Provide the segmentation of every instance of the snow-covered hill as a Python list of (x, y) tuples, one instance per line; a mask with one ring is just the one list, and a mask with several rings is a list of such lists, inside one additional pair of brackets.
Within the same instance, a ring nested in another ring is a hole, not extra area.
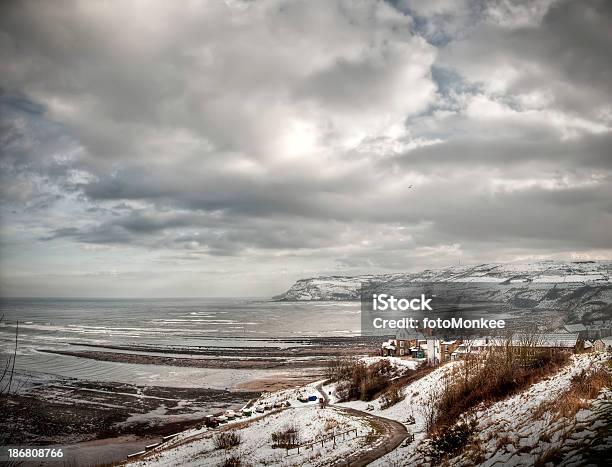
[[(448, 465), (466, 467), (472, 465), (545, 465), (548, 457), (555, 453), (555, 465), (589, 465), (585, 460), (603, 456), (603, 452), (612, 440), (610, 429), (612, 418), (612, 394), (609, 389), (603, 389), (596, 399), (583, 401), (584, 408), (570, 418), (556, 417), (553, 410), (563, 392), (569, 388), (573, 377), (585, 370), (609, 365), (609, 354), (584, 354), (573, 356), (565, 368), (515, 395), (490, 405), (481, 405), (473, 412), (478, 424), (473, 444), (478, 447), (481, 459), (477, 462), (470, 458), (468, 451), (449, 460)], [(424, 377), (404, 387), (404, 400), (386, 409), (382, 397), (370, 402), (355, 401), (336, 404), (364, 411), (369, 405), (373, 414), (406, 423), (410, 418), (409, 430), (415, 435), (415, 439), (374, 462), (375, 466), (429, 465), (429, 460), (422, 455), (420, 448), (426, 441), (425, 419), (431, 405), (439, 392), (445, 378), (459, 362), (454, 362), (438, 368)], [(336, 385), (332, 384), (322, 388), (333, 393)]]
[(297, 281), (289, 290), (275, 298), (276, 300), (295, 301), (360, 300), (360, 285), (374, 281), (393, 288), (408, 287), (412, 284), (433, 283), (444, 283), (457, 290), (466, 289), (475, 290), (477, 284), (486, 284), (486, 299), (490, 302), (506, 304), (512, 309), (558, 310), (563, 312), (564, 320), (569, 322), (605, 320), (612, 319), (612, 261), (589, 261), (567, 262), (542, 261), (526, 264), (508, 263), (491, 263), (474, 266), (456, 266), (434, 270), (427, 270), (415, 273), (404, 273), (380, 275), (338, 276), (317, 277)]

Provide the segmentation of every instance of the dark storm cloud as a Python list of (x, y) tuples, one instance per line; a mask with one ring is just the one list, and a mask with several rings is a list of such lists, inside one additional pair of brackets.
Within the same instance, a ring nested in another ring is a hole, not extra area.
[(473, 167), (506, 168), (510, 171), (516, 169), (526, 171), (541, 168), (563, 170), (586, 169), (612, 170), (612, 158), (609, 153), (612, 146), (612, 133), (586, 135), (571, 141), (563, 141), (558, 138), (546, 138), (535, 140), (498, 138), (491, 140), (484, 138), (462, 137), (453, 138), (437, 144), (422, 147), (383, 161), (384, 165), (399, 164), (407, 168), (419, 168), (426, 171), (441, 171), (468, 166)]
[(297, 249), (313, 249), (334, 246), (345, 228), (316, 221), (303, 225), (290, 219), (283, 220), (275, 219), (268, 220), (253, 218), (248, 221), (231, 216), (210, 215), (194, 213), (155, 215), (145, 212), (132, 212), (126, 215), (104, 222), (79, 228), (65, 227), (54, 230), (39, 240), (48, 241), (65, 238), (84, 243), (109, 245), (118, 244), (138, 244), (143, 247), (152, 248), (184, 249), (198, 253), (202, 251), (218, 256), (231, 256), (236, 255), (250, 248), (260, 248), (266, 250)]

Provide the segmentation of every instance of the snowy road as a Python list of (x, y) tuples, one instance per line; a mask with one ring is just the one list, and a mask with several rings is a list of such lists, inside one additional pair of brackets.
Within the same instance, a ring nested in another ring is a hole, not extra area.
[[(408, 436), (408, 432), (405, 426), (400, 422), (368, 413), (360, 410), (334, 405), (348, 415), (367, 419), (374, 426), (383, 433), (382, 438), (366, 451), (357, 451), (334, 464), (335, 467), (348, 466), (354, 467), (365, 466), (396, 449)], [(316, 388), (329, 404), (329, 397), (322, 387), (324, 383), (320, 383)]]

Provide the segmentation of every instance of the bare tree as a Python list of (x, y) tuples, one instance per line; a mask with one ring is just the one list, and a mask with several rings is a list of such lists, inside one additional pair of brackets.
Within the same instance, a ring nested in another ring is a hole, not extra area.
[[(19, 330), (19, 325), (17, 321), (15, 328), (15, 337), (12, 351), (3, 356), (2, 371), (0, 378), (0, 413), (9, 414), (8, 410), (9, 400), (16, 390), (14, 382), (15, 366), (17, 353)], [(6, 445), (13, 437), (16, 428), (6, 420), (1, 424), (0, 433), (0, 445)], [(5, 322), (5, 318), (3, 314), (0, 318), (0, 323)]]

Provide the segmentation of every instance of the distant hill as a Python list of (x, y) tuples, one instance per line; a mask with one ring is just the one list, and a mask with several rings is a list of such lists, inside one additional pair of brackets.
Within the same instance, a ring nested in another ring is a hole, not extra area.
[(358, 300), (361, 283), (374, 281), (391, 284), (395, 287), (413, 283), (426, 282), (453, 283), (455, 288), (465, 284), (467, 289), (470, 283), (488, 283), (493, 290), (493, 296), (488, 298), (498, 302), (510, 304), (514, 309), (549, 310), (564, 310), (564, 320), (569, 322), (608, 320), (612, 319), (612, 261), (577, 261), (573, 262), (542, 261), (527, 264), (507, 263), (490, 263), (473, 266), (457, 266), (414, 273), (404, 273), (377, 275), (343, 276), (324, 276), (298, 280), (289, 290), (273, 299), (284, 301), (339, 301)]

